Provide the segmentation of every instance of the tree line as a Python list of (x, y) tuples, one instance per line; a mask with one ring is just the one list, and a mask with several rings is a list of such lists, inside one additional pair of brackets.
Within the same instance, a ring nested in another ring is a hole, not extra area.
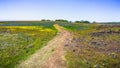
[(48, 21), (52, 22), (50, 21), (55, 22), (62, 22), (75, 23), (91, 23), (89, 21), (85, 20), (78, 21), (74, 21), (74, 22), (62, 19), (51, 20), (47, 19), (48, 20), (45, 19), (40, 20), (43, 21), (47, 21), (48, 23)]

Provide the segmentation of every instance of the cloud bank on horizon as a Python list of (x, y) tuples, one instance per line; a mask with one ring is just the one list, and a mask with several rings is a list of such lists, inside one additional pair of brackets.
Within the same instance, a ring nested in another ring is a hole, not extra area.
[(53, 19), (51, 20), (60, 19), (65, 19), (73, 21), (77, 20), (81, 20), (98, 21), (102, 21), (100, 22), (105, 21), (105, 22), (110, 21), (120, 21), (120, 0), (0, 0), (0, 20), (32, 20), (49, 19)]

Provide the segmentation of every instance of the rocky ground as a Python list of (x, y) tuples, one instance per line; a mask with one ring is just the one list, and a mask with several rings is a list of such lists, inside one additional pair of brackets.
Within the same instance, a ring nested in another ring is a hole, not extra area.
[[(70, 41), (71, 43), (66, 44), (65, 47), (68, 52), (66, 56), (66, 57), (68, 61), (68, 68), (120, 68), (120, 39), (120, 27), (119, 27), (120, 25), (100, 25), (96, 27), (90, 31), (86, 32), (84, 31), (82, 32), (78, 31), (74, 32), (73, 35), (74, 35), (72, 40)], [(86, 34), (81, 35), (84, 32)]]

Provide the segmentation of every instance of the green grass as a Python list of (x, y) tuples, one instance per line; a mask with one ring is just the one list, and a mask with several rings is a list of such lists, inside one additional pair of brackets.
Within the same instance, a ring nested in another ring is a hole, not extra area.
[(18, 64), (29, 57), (32, 54), (37, 50), (43, 47), (44, 45), (45, 47), (45, 44), (55, 36), (57, 31), (56, 29), (48, 28), (48, 27), (46, 28), (42, 26), (0, 26), (0, 68), (13, 68)]
[[(67, 51), (65, 56), (68, 68), (98, 68), (96, 67), (103, 68), (120, 68), (120, 54), (113, 51), (113, 52), (108, 51), (108, 54), (105, 50), (104, 52), (105, 49), (118, 48), (119, 50), (118, 44), (115, 42), (119, 42), (120, 38), (120, 35), (117, 34), (107, 35), (97, 37), (97, 36), (92, 37), (90, 34), (91, 33), (98, 32), (111, 29), (112, 30), (116, 31), (120, 30), (120, 28), (118, 27), (105, 27), (99, 28), (100, 24), (91, 24), (67, 23), (55, 22), (55, 23), (60, 25), (64, 27), (71, 32), (72, 32), (73, 36), (73, 38), (77, 38), (78, 39), (77, 41), (79, 42), (74, 42), (80, 47), (73, 47), (71, 48)], [(0, 26), (0, 68), (13, 68), (18, 64), (26, 59), (37, 50), (45, 46), (46, 43), (55, 36), (57, 31), (53, 26), (54, 22), (43, 22), (32, 21), (30, 22), (9, 22), (1, 23), (2, 26)], [(102, 40), (106, 43), (111, 46), (98, 46), (89, 44), (89, 42), (93, 41), (94, 42), (98, 42)], [(73, 49), (76, 49), (76, 52), (73, 52)], [(50, 51), (54, 51), (54, 47), (53, 49)], [(94, 40), (91, 39), (94, 38)], [(25, 28), (20, 28), (23, 27)], [(97, 29), (98, 28), (100, 29)]]

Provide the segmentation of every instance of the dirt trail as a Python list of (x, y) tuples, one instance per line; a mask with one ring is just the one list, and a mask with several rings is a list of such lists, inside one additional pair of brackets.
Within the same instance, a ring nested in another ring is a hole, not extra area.
[(64, 46), (70, 39), (71, 41), (71, 34), (62, 27), (56, 24), (54, 26), (59, 32), (57, 33), (59, 33), (55, 38), (54, 36), (54, 40), (53, 38), (50, 42), (48, 42), (46, 46), (39, 50), (34, 54), (30, 56), (30, 59), (29, 57), (26, 61), (22, 62), (20, 65), (19, 64), (17, 68), (66, 68), (65, 60), (64, 55), (65, 51), (64, 50)]

